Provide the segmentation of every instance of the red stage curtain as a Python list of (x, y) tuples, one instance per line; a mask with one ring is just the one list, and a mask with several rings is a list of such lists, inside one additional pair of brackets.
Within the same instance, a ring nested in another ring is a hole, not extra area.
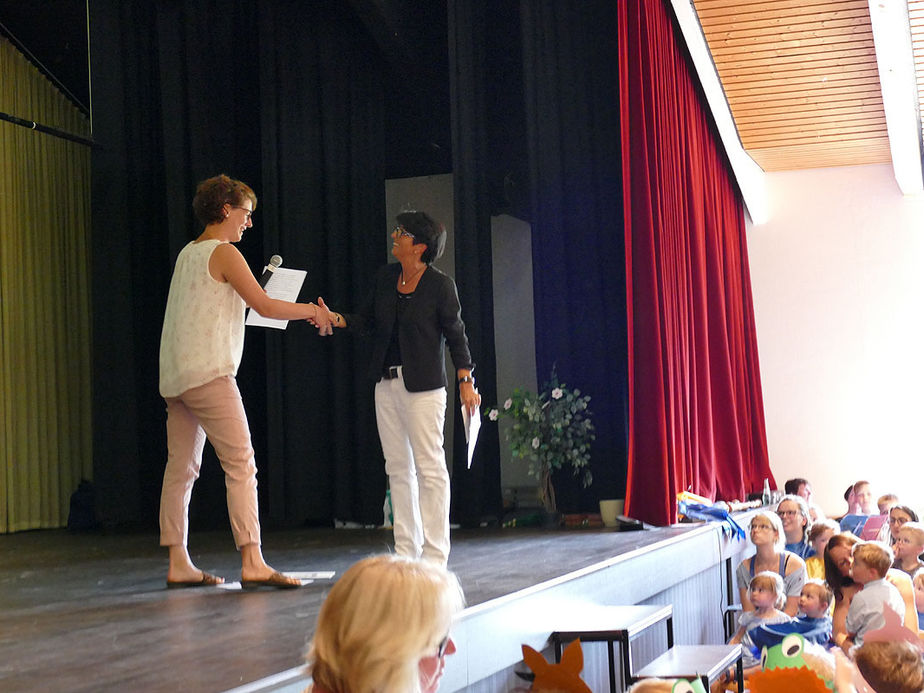
[(663, 1), (620, 0), (620, 86), (629, 333), (629, 447), (626, 513), (658, 526), (676, 521), (676, 493), (684, 489), (715, 499), (743, 499), (748, 492), (760, 491), (764, 477), (770, 478), (742, 204), (682, 44)]

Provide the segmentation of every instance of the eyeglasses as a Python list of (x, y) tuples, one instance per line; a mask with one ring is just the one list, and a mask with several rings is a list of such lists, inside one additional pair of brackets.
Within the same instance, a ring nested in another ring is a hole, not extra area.
[(777, 511), (777, 515), (782, 518), (792, 516), (796, 516), (800, 512), (792, 510), (780, 510), (782, 511)]
[(775, 528), (771, 525), (767, 524), (753, 524), (749, 527), (751, 531), (758, 530), (772, 530)]
[(252, 218), (253, 210), (240, 206), (232, 206), (233, 209), (237, 209), (244, 210), (246, 213), (246, 219), (249, 220)]
[(393, 233), (397, 233), (398, 237), (409, 237), (412, 241), (416, 240), (416, 236), (408, 231), (403, 227), (403, 226), (399, 225), (394, 228)]
[(888, 521), (890, 525), (902, 525), (908, 522), (909, 520), (908, 518), (898, 517), (890, 517)]
[(437, 659), (441, 658), (445, 655), (450, 639), (450, 635), (448, 634), (440, 641), (437, 652)]

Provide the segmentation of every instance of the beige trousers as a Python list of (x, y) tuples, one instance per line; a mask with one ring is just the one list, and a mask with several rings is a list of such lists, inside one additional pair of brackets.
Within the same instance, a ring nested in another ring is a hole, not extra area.
[(206, 438), (212, 444), (225, 472), (227, 503), (233, 536), (237, 547), (252, 543), (260, 543), (256, 467), (247, 418), (235, 378), (224, 376), (188, 390), (177, 397), (166, 398), (168, 455), (163, 482), (160, 510), (161, 546), (186, 545), (188, 536), (188, 509), (193, 486), (199, 475)]

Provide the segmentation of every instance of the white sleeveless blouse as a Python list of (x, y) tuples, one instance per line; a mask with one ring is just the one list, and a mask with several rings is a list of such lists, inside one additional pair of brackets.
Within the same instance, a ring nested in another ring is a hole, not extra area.
[(162, 331), (160, 350), (160, 394), (164, 397), (175, 397), (190, 389), (225, 375), (236, 375), (243, 352), (245, 302), (229, 283), (216, 281), (210, 274), (208, 267), (211, 254), (221, 242), (216, 239), (190, 243), (179, 253), (170, 286)]

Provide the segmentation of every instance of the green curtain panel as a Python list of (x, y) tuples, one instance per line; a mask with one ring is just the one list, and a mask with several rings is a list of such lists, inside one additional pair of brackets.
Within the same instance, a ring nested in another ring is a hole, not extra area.
[[(90, 479), (92, 468), (89, 253), (90, 209), (90, 147), (0, 120), (0, 533), (66, 526), (70, 496), (83, 478)], [(89, 138), (89, 120), (8, 42), (0, 37), (0, 112)]]

